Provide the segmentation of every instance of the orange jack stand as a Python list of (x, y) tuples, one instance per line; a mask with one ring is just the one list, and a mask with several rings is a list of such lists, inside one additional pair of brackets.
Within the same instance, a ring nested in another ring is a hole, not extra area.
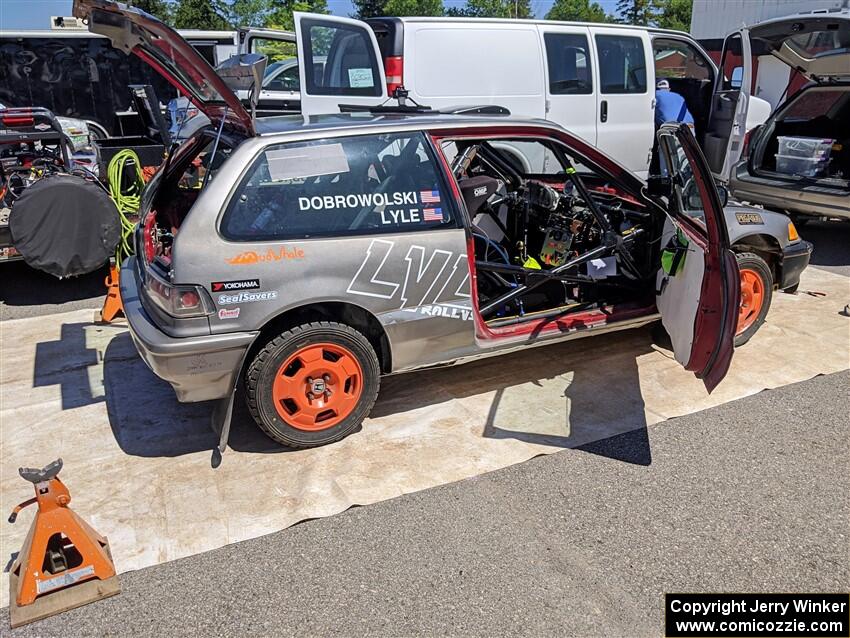
[(119, 314), (123, 314), (123, 306), (120, 295), (119, 283), (120, 279), (119, 269), (112, 259), (110, 262), (110, 271), (105, 281), (107, 288), (107, 295), (100, 313), (102, 322), (108, 323), (114, 320)]
[(119, 593), (120, 588), (106, 538), (101, 536), (67, 506), (71, 499), (68, 489), (57, 476), (62, 467), (62, 460), (58, 459), (42, 469), (20, 468), (19, 473), (26, 480), (34, 484), (36, 496), (18, 505), (9, 517), (9, 522), (14, 523), (19, 511), (34, 503), (38, 503), (38, 510), (20, 553), (10, 569), (10, 620), (13, 628)]

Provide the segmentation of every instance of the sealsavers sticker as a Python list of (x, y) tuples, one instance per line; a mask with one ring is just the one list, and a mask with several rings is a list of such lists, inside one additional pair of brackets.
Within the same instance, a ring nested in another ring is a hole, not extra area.
[(218, 305), (229, 305), (243, 303), (251, 303), (259, 301), (266, 301), (276, 299), (278, 295), (277, 291), (264, 291), (262, 292), (240, 292), (233, 294), (223, 294), (219, 296), (217, 301)]

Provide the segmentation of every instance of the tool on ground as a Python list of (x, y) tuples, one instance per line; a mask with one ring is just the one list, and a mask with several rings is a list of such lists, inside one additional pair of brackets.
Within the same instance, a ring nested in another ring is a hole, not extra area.
[(109, 323), (124, 311), (120, 295), (119, 281), (120, 266), (124, 259), (133, 253), (132, 236), (140, 204), (140, 200), (145, 181), (141, 162), (134, 150), (124, 149), (114, 155), (109, 163), (107, 172), (110, 196), (118, 209), (121, 225), (121, 239), (116, 250), (115, 257), (110, 259), (110, 272), (105, 281), (107, 288), (107, 295), (100, 313), (101, 321)]
[(14, 523), (19, 512), (25, 507), (37, 503), (38, 509), (21, 551), (10, 569), (10, 619), (12, 628), (119, 593), (120, 588), (106, 537), (101, 536), (81, 518), (68, 507), (71, 497), (68, 489), (57, 476), (63, 466), (61, 458), (40, 469), (20, 467), (19, 475), (34, 485), (36, 496), (21, 503), (12, 511), (8, 522)]

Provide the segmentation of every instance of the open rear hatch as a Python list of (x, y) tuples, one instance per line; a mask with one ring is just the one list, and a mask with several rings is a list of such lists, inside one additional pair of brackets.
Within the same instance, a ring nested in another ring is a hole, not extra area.
[(203, 57), (184, 39), (175, 31), (144, 11), (108, 0), (74, 0), (73, 15), (87, 21), (89, 31), (107, 37), (115, 48), (136, 55), (144, 60), (188, 98), (217, 126), (224, 122), (233, 129), (245, 135), (255, 135), (255, 130), (251, 116), (236, 95)]
[(814, 83), (798, 93), (780, 107), (766, 124), (751, 155), (750, 168), (755, 172), (786, 179), (792, 182), (816, 182), (820, 185), (846, 189), (850, 178), (850, 72), (850, 9), (837, 11), (822, 11), (771, 20), (753, 26), (749, 31), (754, 55), (771, 54)]
[(750, 28), (749, 32), (754, 55), (772, 54), (811, 80), (821, 83), (850, 79), (850, 10), (844, 9), (839, 11), (829, 11), (815, 12), (765, 21)]

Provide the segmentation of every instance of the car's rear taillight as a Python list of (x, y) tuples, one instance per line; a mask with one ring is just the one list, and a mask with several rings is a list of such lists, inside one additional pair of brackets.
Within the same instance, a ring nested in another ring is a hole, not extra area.
[(142, 235), (144, 255), (146, 263), (150, 263), (154, 259), (156, 252), (154, 240), (155, 224), (155, 215), (151, 211), (145, 219), (142, 228)]
[(211, 313), (210, 304), (206, 302), (206, 294), (199, 286), (191, 285), (173, 285), (165, 281), (148, 269), (147, 289), (150, 300), (171, 316), (182, 318), (203, 316)]
[(387, 90), (388, 96), (392, 97), (395, 90), (403, 85), (403, 56), (390, 56), (385, 59), (385, 70)]
[(34, 126), (34, 119), (32, 116), (20, 115), (9, 115), (0, 117), (3, 125), (8, 127), (25, 126)]
[(760, 128), (760, 126), (756, 126), (745, 134), (743, 141), (742, 147), (741, 158), (744, 159), (748, 157), (751, 142), (754, 137), (756, 133)]

